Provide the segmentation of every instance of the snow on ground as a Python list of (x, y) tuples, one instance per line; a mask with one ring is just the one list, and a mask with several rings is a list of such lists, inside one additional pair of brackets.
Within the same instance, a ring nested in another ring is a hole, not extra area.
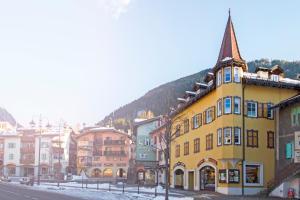
[[(150, 194), (138, 194), (132, 190), (131, 189), (132, 192), (125, 192), (123, 195), (122, 191), (107, 191), (99, 190), (92, 188), (84, 189), (76, 187), (71, 187), (61, 186), (58, 188), (55, 183), (54, 185), (48, 183), (46, 184), (42, 183), (40, 186), (36, 185), (32, 187), (31, 186), (19, 185), (21, 186), (30, 189), (45, 191), (50, 192), (54, 192), (67, 195), (81, 198), (87, 200), (121, 200), (119, 199), (126, 200), (164, 200), (164, 196), (158, 196), (156, 197), (155, 198), (153, 188)], [(193, 198), (187, 197), (169, 197), (170, 200), (193, 200)], [(108, 188), (108, 184), (99, 184), (99, 188), (103, 188), (104, 189)], [(140, 188), (141, 190), (139, 191), (143, 191), (146, 192), (151, 189), (147, 188)], [(73, 183), (68, 183), (68, 185), (73, 185), (77, 186), (79, 184)], [(162, 192), (163, 190), (164, 189), (160, 188), (156, 191)], [(88, 186), (89, 186), (93, 184), (89, 184)], [(16, 183), (12, 183), (10, 184), (14, 184)], [(127, 187), (127, 191), (129, 191)]]

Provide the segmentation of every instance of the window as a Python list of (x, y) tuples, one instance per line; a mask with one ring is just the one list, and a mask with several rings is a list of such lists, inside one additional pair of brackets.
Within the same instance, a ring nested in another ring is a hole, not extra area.
[(184, 155), (188, 155), (189, 153), (189, 142), (185, 142), (184, 145)]
[(48, 142), (41, 142), (41, 148), (48, 148), (49, 144), (48, 146)]
[(271, 108), (273, 105), (270, 103), (268, 103), (267, 106), (267, 118), (269, 119), (273, 119), (273, 110)]
[(274, 81), (278, 82), (279, 80), (279, 76), (274, 74), (271, 75), (271, 80)]
[(16, 147), (16, 143), (8, 143), (8, 148), (15, 148)]
[(247, 147), (258, 147), (258, 131), (251, 130), (247, 130)]
[(255, 102), (247, 102), (247, 116), (250, 117), (257, 117), (257, 103)]
[(204, 115), (205, 113), (205, 123), (207, 124), (213, 121), (214, 119), (215, 107), (214, 106), (209, 108), (205, 111)]
[(47, 161), (47, 156), (44, 152), (42, 155), (41, 153), (41, 159), (45, 161), (46, 159)]
[(241, 143), (241, 128), (237, 127), (234, 127), (234, 144), (236, 145), (240, 145)]
[(274, 146), (274, 132), (270, 131), (268, 132), (267, 133), (267, 147), (270, 148), (274, 148), (275, 144)]
[(144, 145), (146, 146), (150, 146), (151, 145), (150, 140), (149, 138), (145, 138), (144, 141)]
[(241, 102), (241, 98), (239, 97), (234, 97), (234, 114), (240, 114), (241, 112), (241, 105), (240, 107)]
[(179, 137), (180, 135), (180, 131), (181, 127), (178, 123), (178, 125), (176, 125), (176, 134), (175, 132), (176, 137)]
[(246, 171), (245, 178), (245, 183), (248, 185), (260, 185), (262, 184), (263, 176), (263, 172), (262, 165), (258, 164), (246, 164), (245, 167), (245, 173)]
[(202, 122), (201, 118), (201, 114), (196, 114), (192, 119), (192, 128), (195, 129), (199, 128), (201, 125), (201, 120)]
[(180, 157), (180, 145), (176, 145), (175, 154), (176, 157)]
[(222, 81), (222, 70), (219, 70), (217, 73), (217, 86), (221, 85)]
[(139, 153), (139, 156), (142, 160), (143, 159), (147, 158), (147, 154), (145, 154), (141, 153), (140, 155)]
[(227, 145), (232, 144), (232, 137), (231, 128), (224, 128), (224, 145)]
[(9, 160), (13, 160), (14, 158), (14, 154), (9, 154)]
[(239, 83), (240, 81), (239, 71), (239, 67), (234, 67), (234, 82), (235, 82)]
[(200, 152), (200, 140), (201, 139), (197, 138), (195, 139), (194, 140), (194, 153), (196, 153)]
[(231, 97), (226, 97), (224, 100), (224, 114), (228, 114), (231, 113)]
[(208, 134), (206, 137), (206, 150), (210, 150), (213, 149), (213, 134)]
[(219, 99), (217, 102), (217, 115), (218, 117), (222, 115), (222, 99)]
[(231, 67), (228, 67), (224, 68), (224, 82), (226, 83), (231, 82)]
[(188, 133), (189, 131), (189, 119), (185, 119), (184, 122), (184, 133)]
[(217, 130), (217, 146), (221, 146), (222, 144), (222, 129), (221, 128)]

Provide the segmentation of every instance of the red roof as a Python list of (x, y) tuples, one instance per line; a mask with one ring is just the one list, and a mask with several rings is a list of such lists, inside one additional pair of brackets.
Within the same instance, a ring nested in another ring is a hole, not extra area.
[(240, 54), (237, 41), (234, 30), (233, 24), (231, 18), (230, 12), (229, 11), (229, 15), (222, 43), (218, 59), (217, 63), (221, 62), (224, 59), (228, 57), (228, 58), (232, 58), (237, 61), (243, 61), (243, 60)]

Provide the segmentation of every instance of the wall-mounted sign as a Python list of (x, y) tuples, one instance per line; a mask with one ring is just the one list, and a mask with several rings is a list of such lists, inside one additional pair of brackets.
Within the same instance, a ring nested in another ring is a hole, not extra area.
[(294, 162), (296, 163), (300, 163), (300, 150), (296, 150), (295, 148), (294, 155)]
[(296, 131), (295, 134), (295, 144), (294, 149), (296, 150), (300, 150), (300, 131)]

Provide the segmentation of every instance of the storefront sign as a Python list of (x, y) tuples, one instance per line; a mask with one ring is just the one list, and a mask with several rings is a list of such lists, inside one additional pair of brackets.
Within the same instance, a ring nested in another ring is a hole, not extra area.
[(300, 163), (300, 150), (296, 150), (295, 148), (294, 155), (294, 162), (296, 163)]
[(300, 131), (296, 131), (295, 134), (295, 144), (294, 149), (296, 150), (300, 150)]

